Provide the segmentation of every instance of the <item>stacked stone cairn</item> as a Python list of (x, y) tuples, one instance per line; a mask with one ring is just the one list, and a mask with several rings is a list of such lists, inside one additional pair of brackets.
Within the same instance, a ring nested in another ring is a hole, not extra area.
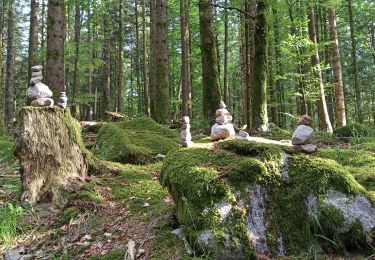
[(192, 138), (190, 130), (190, 119), (188, 116), (184, 116), (183, 119), (182, 130), (180, 136), (181, 136), (181, 140), (183, 147), (190, 147), (193, 145)]
[(234, 127), (232, 123), (233, 118), (227, 109), (225, 104), (222, 100), (220, 103), (220, 108), (215, 112), (216, 120), (215, 118), (216, 123), (212, 126), (211, 131), (211, 140), (216, 141), (230, 137), (235, 135), (235, 132)]
[(31, 101), (31, 106), (38, 107), (44, 107), (53, 106), (54, 102), (52, 98), (53, 94), (51, 90), (50, 90), (48, 86), (41, 82), (43, 79), (43, 73), (42, 75), (43, 66), (39, 65), (31, 68), (32, 72), (32, 77), (30, 81), (30, 86), (27, 90), (27, 95), (28, 97)]
[(312, 138), (314, 133), (314, 129), (311, 127), (312, 119), (307, 115), (305, 115), (301, 117), (297, 123), (297, 127), (292, 136), (292, 142), (293, 146), (292, 150), (295, 152), (302, 152), (311, 154), (312, 153), (316, 152), (317, 148), (317, 146), (311, 143)]

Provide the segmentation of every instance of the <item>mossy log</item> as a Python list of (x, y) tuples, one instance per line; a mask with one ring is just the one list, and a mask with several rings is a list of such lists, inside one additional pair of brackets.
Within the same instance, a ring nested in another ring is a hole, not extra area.
[(68, 189), (73, 180), (86, 176), (88, 169), (88, 162), (87, 153), (82, 142), (79, 123), (72, 118), (69, 109), (61, 109), (57, 107), (45, 107), (41, 108), (29, 107), (25, 107), (20, 111), (19, 120), (20, 124), (18, 137), (16, 141), (15, 155), (19, 158), (21, 169), (22, 190), (21, 201), (26, 202), (35, 203), (41, 201), (51, 201), (55, 204), (60, 206), (64, 205), (65, 200), (64, 195), (64, 190)]

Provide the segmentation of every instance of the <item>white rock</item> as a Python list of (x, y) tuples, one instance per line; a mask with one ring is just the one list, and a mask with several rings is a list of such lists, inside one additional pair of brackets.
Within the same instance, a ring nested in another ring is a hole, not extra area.
[(184, 229), (185, 228), (181, 227), (180, 228), (173, 230), (174, 231), (170, 232), (178, 237), (182, 238), (184, 235)]
[(31, 106), (38, 107), (42, 107), (53, 106), (54, 104), (54, 103), (53, 99), (49, 98), (40, 98), (35, 100), (34, 99), (31, 103)]
[(301, 125), (297, 127), (297, 128), (294, 132), (292, 138), (292, 144), (294, 145), (298, 145), (305, 144), (309, 143), (311, 138), (312, 138), (314, 131), (314, 129), (309, 126), (303, 125)]
[(182, 130), (186, 130), (189, 129), (190, 131), (191, 126), (190, 128), (190, 124), (186, 124), (184, 123), (181, 128)]
[(240, 130), (239, 133), (240, 136), (243, 137), (249, 137), (249, 135), (246, 131), (242, 130)]
[(190, 118), (188, 116), (184, 116), (183, 119), (183, 120), (185, 124), (189, 124), (190, 122)]
[(32, 72), (32, 77), (37, 77), (42, 76), (42, 71), (35, 71), (37, 72)]
[(47, 98), (52, 97), (53, 94), (49, 87), (41, 82), (37, 83), (33, 86), (29, 87), (27, 91), (27, 95), (30, 99)]
[(191, 141), (192, 139), (192, 138), (191, 134), (189, 130), (182, 130), (180, 134), (182, 140), (187, 141)]
[(223, 108), (224, 109), (217, 109), (215, 113), (215, 116), (218, 117), (224, 115), (230, 115), (229, 111), (227, 109)]
[(164, 160), (166, 156), (162, 154), (157, 154), (156, 159), (160, 161), (163, 161)]
[(43, 76), (38, 76), (40, 77), (35, 77), (31, 78), (30, 82), (30, 86), (31, 84), (32, 86), (42, 81), (43, 80)]
[(221, 115), (223, 116), (216, 117), (216, 120), (215, 118), (216, 123), (217, 123), (221, 125), (227, 124), (228, 122), (229, 121), (227, 116), (225, 115)]
[(235, 137), (236, 140), (241, 141), (250, 141), (250, 137), (248, 136), (249, 137), (244, 137), (237, 135)]
[(233, 119), (232, 115), (227, 115), (228, 123), (230, 123), (234, 120)]
[(221, 139), (225, 139), (227, 138), (235, 135), (235, 131), (233, 125), (234, 124), (229, 124), (221, 125), (216, 123), (216, 124), (213, 125), (211, 129), (211, 140), (216, 141)]
[(315, 153), (317, 150), (317, 146), (312, 144), (304, 144), (306, 145), (301, 145), (301, 147), (303, 150), (305, 152), (309, 154)]
[(41, 65), (38, 65), (31, 67), (31, 69), (32, 72), (37, 72), (43, 70), (43, 66)]
[(221, 110), (222, 109), (225, 109), (227, 107), (225, 103), (222, 101), (221, 101), (219, 106)]
[(14, 250), (11, 250), (7, 252), (4, 256), (4, 260), (18, 260), (22, 257), (20, 253), (18, 251)]

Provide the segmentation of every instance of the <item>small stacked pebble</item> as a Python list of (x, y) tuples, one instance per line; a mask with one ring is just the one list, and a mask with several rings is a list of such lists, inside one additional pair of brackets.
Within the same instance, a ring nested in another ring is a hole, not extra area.
[(250, 139), (250, 135), (245, 131), (244, 130), (240, 130), (239, 133), (239, 135), (236, 135), (236, 140), (244, 141), (248, 141)]
[(67, 107), (67, 103), (68, 99), (66, 95), (66, 92), (61, 92), (61, 94), (57, 105), (61, 108), (65, 109)]
[(292, 137), (293, 151), (297, 152), (312, 153), (316, 152), (317, 148), (316, 145), (310, 143), (314, 133), (314, 129), (311, 127), (312, 119), (307, 115), (305, 115), (301, 117), (297, 123), (298, 127), (297, 128), (294, 132)]
[(32, 72), (32, 77), (30, 81), (30, 86), (27, 90), (27, 96), (30, 98), (31, 102), (31, 106), (38, 107), (54, 106), (54, 102), (51, 98), (53, 94), (52, 93), (48, 86), (42, 83), (43, 77), (42, 72), (43, 66), (39, 65), (31, 68)]
[(220, 108), (215, 112), (216, 120), (215, 118), (216, 123), (212, 126), (211, 131), (211, 140), (215, 141), (228, 138), (235, 135), (235, 132), (234, 127), (232, 123), (233, 118), (230, 114), (226, 107), (225, 103), (222, 100), (220, 103)]
[(181, 134), (182, 143), (183, 147), (190, 147), (193, 145), (192, 138), (190, 131), (190, 119), (188, 116), (184, 116), (183, 119), (182, 130), (180, 136)]

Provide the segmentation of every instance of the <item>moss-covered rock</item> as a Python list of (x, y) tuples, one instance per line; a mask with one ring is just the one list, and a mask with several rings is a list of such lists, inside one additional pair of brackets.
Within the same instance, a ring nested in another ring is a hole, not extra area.
[[(349, 250), (368, 247), (367, 241), (375, 224), (375, 209), (372, 196), (353, 176), (351, 172), (336, 161), (315, 156), (285, 154), (284, 148), (274, 145), (235, 141), (227, 141), (218, 144), (214, 149), (183, 149), (171, 151), (164, 162), (160, 179), (161, 184), (167, 188), (176, 203), (178, 219), (184, 227), (185, 234), (195, 249), (203, 254), (218, 258), (253, 259), (256, 255), (289, 256), (306, 256), (311, 248), (322, 248), (330, 252), (335, 249), (339, 254)], [(359, 213), (351, 212), (349, 208), (355, 208)]]
[(333, 136), (342, 137), (375, 137), (375, 129), (368, 127), (368, 126), (356, 123), (352, 123), (345, 126), (335, 129), (333, 133)]
[(101, 127), (97, 136), (95, 154), (101, 159), (123, 163), (140, 164), (145, 164), (155, 161), (155, 156), (158, 154), (165, 154), (171, 150), (179, 147), (179, 142), (178, 133), (165, 126), (158, 124), (151, 119), (147, 118), (139, 118), (131, 121), (125, 121), (118, 123), (110, 123)]

